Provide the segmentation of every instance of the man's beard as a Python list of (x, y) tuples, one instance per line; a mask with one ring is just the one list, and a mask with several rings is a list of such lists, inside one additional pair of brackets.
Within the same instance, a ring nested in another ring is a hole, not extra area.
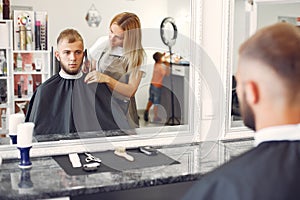
[(61, 68), (68, 74), (71, 75), (75, 75), (79, 73), (81, 69), (81, 67), (77, 68), (79, 69), (75, 71), (69, 69), (62, 64), (60, 64)]
[(241, 110), (241, 114), (245, 125), (246, 126), (255, 131), (256, 131), (256, 129), (255, 118), (254, 113), (252, 109), (249, 105), (247, 101), (246, 100), (246, 96), (244, 91), (243, 96), (243, 101), (241, 103), (241, 107), (240, 105)]

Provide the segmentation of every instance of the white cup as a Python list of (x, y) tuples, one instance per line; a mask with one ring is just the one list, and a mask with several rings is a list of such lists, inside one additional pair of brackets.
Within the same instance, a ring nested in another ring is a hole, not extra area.
[(24, 122), (26, 123), (22, 123), (18, 124), (17, 129), (17, 147), (21, 148), (30, 147), (32, 146), (32, 138), (33, 134), (34, 124), (33, 122)]
[(11, 114), (9, 117), (9, 135), (11, 139), (11, 144), (16, 144), (17, 142), (17, 128), (18, 124), (23, 123), (25, 120), (25, 115), (21, 113), (17, 113), (15, 114)]
[(11, 114), (9, 117), (9, 135), (17, 135), (17, 127), (19, 124), (24, 122), (25, 120), (25, 115), (21, 113), (14, 113), (16, 114)]
[(17, 127), (17, 148), (19, 149), (20, 153), (20, 162), (19, 167), (23, 169), (27, 169), (32, 167), (32, 164), (30, 160), (30, 150), (32, 146), (32, 134), (33, 136), (34, 123), (30, 122), (26, 122), (24, 123), (20, 123)]

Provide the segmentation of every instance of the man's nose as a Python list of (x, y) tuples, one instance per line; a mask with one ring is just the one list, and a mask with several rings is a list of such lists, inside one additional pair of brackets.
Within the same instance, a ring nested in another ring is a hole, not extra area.
[(70, 55), (70, 59), (73, 60), (75, 60), (76, 56), (75, 58), (75, 53), (71, 53)]

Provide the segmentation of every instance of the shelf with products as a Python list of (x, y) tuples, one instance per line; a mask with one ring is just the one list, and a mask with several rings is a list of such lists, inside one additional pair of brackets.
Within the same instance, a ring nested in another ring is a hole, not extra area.
[(46, 54), (51, 52), (47, 50), (13, 50), (14, 53), (29, 53), (42, 54)]
[(30, 101), (31, 97), (32, 96), (26, 95), (24, 97), (24, 95), (20, 98), (16, 95), (14, 100), (15, 102), (19, 102)]
[(8, 115), (13, 112), (12, 111), (12, 94), (11, 96), (12, 86), (8, 83), (10, 83), (11, 72), (9, 68), (9, 67), (13, 62), (13, 58), (12, 54), (13, 48), (13, 21), (11, 20), (0, 20), (0, 120), (0, 134), (6, 134), (8, 125), (7, 120), (6, 121)]
[(14, 75), (14, 101), (18, 101), (19, 99), (23, 99), (30, 100), (31, 97), (36, 89), (41, 83), (41, 75), (23, 74), (22, 75), (18, 74), (19, 75)]
[(51, 52), (47, 51), (44, 53), (38, 52), (40, 51), (34, 52), (35, 51), (26, 52), (22, 51), (22, 52), (17, 51), (13, 51), (14, 64), (12, 73), (15, 75), (18, 74), (38, 74), (43, 75), (43, 81), (48, 78), (50, 71), (51, 65), (51, 61), (50, 63), (51, 55), (50, 57)]
[[(47, 12), (42, 11), (14, 10), (11, 14), (13, 20), (0, 20), (0, 116), (2, 120), (2, 113), (7, 116), (12, 113), (20, 112), (24, 112), (29, 101), (33, 93), (38, 86), (49, 78), (51, 74), (51, 52), (48, 43), (48, 17)], [(3, 63), (2, 57), (5, 57), (5, 66)], [(0, 134), (2, 131), (0, 127)], [(2, 127), (1, 120), (0, 125)]]
[[(24, 71), (18, 72), (14, 72), (14, 75), (23, 75), (21, 74), (27, 75), (25, 74), (29, 75), (27, 74), (37, 75), (41, 75), (46, 73), (39, 72), (32, 70), (30, 71)], [(8, 77), (0, 77), (1, 80), (1, 78), (5, 79)]]
[(46, 11), (38, 11), (18, 10), (14, 10), (13, 14), (14, 28), (14, 50), (22, 50), (20, 51), (27, 50), (25, 51), (40, 50), (44, 51), (48, 50), (48, 15)]
[[(37, 52), (33, 51), (28, 52), (24, 51), (21, 52), (17, 51), (13, 51), (14, 63), (12, 73), (12, 80), (11, 78), (13, 89), (14, 87), (12, 101), (14, 105), (12, 109), (14, 112), (18, 112), (22, 111), (25, 113), (24, 109), (29, 102), (34, 92), (39, 85), (50, 77), (50, 52), (46, 52), (42, 53), (38, 51)], [(23, 100), (25, 105), (22, 109), (17, 105)]]
[(14, 43), (12, 52), (13, 56), (13, 65), (11, 68), (11, 85), (13, 86), (12, 93), (12, 112), (22, 112), (26, 113), (26, 108), (34, 92), (39, 85), (50, 77), (51, 69), (51, 52), (48, 43), (48, 15), (46, 11), (13, 10), (13, 33)]

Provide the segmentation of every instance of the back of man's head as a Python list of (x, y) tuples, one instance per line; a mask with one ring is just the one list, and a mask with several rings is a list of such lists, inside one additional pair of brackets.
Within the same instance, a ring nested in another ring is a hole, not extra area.
[(300, 30), (299, 28), (287, 23), (277, 23), (275, 24), (261, 29), (244, 43), (241, 46), (239, 50), (240, 57), (243, 57), (248, 59), (252, 59), (263, 63), (270, 68), (280, 77), (281, 81), (285, 82), (287, 88), (295, 92), (300, 90)]
[(296, 122), (300, 123), (300, 70), (300, 29), (288, 23), (276, 23), (276, 24), (260, 29), (252, 36), (242, 44), (239, 50), (239, 64), (237, 76), (238, 76), (239, 98), (241, 98), (242, 116), (244, 112), (244, 121), (249, 122), (254, 130), (256, 125), (260, 128), (266, 127), (272, 125), (277, 125), (285, 123), (292, 123)]

